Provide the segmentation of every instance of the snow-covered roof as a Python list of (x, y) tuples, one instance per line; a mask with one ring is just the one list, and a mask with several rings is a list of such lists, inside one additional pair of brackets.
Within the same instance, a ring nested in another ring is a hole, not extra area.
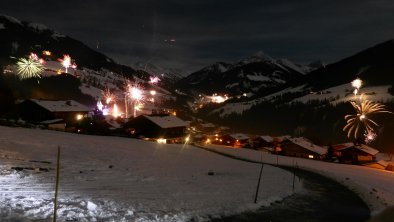
[(347, 149), (353, 147), (367, 153), (371, 155), (375, 155), (380, 152), (379, 151), (373, 148), (363, 144), (359, 145), (353, 145), (355, 144), (351, 142), (347, 142), (349, 143), (338, 144), (334, 146), (334, 149), (339, 150), (339, 151)]
[(265, 141), (270, 143), (274, 141), (274, 138), (270, 136), (266, 136), (268, 135), (264, 136), (259, 136), (259, 138), (263, 139)]
[(52, 112), (68, 112), (79, 111), (84, 112), (88, 112), (91, 110), (86, 106), (81, 104), (73, 100), (68, 100), (64, 101), (60, 100), (53, 101), (55, 100), (43, 100), (31, 99), (29, 100)]
[(186, 127), (188, 124), (184, 121), (177, 117), (172, 115), (162, 116), (152, 116), (144, 115), (145, 117), (154, 123), (162, 128), (167, 128), (182, 127)]
[(235, 139), (240, 140), (244, 140), (249, 139), (249, 136), (246, 135), (241, 133), (238, 133), (234, 134), (230, 134), (229, 136)]
[(121, 124), (118, 123), (114, 117), (110, 116), (105, 116), (105, 120), (111, 127), (111, 129), (116, 129), (121, 128)]
[(322, 147), (319, 146), (312, 143), (308, 140), (306, 138), (300, 137), (298, 138), (288, 138), (288, 140), (302, 147), (311, 151), (319, 154), (322, 155), (328, 152), (327, 151), (327, 150)]
[(54, 119), (50, 120), (46, 120), (39, 123), (43, 124), (51, 124), (64, 122), (64, 120), (62, 119)]

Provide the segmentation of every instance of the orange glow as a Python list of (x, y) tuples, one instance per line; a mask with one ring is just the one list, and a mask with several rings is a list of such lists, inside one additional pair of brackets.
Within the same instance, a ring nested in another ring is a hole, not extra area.
[(51, 56), (52, 54), (50, 51), (46, 50), (45, 50), (41, 53), (43, 53), (43, 55)]

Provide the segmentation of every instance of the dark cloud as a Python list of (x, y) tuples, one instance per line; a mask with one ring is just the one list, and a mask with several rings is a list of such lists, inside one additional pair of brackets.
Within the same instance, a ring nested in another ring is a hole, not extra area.
[(394, 2), (390, 0), (360, 0), (334, 1), (330, 0), (276, 1), (246, 0), (247, 1), (231, 0), (190, 1), (178, 0), (155, 1), (151, 0), (73, 0), (63, 1), (41, 0), (2, 0), (2, 7), (0, 13), (7, 14), (24, 20), (42, 23), (62, 33), (81, 40), (92, 48), (100, 41), (100, 50), (122, 63), (129, 64), (139, 61), (151, 62), (164, 66), (172, 66), (190, 71), (217, 61), (233, 61), (251, 55), (260, 50), (274, 57), (285, 57), (300, 63), (306, 63), (318, 59), (328, 62), (333, 62), (376, 44), (394, 38)]

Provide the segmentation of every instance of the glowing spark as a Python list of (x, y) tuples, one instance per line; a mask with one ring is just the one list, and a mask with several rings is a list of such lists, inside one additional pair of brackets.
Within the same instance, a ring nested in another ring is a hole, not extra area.
[(348, 122), (347, 123), (343, 129), (343, 131), (347, 131), (348, 132), (347, 136), (350, 138), (353, 134), (354, 138), (357, 138), (363, 127), (366, 131), (374, 131), (374, 130), (378, 125), (377, 123), (368, 117), (369, 116), (373, 114), (384, 113), (393, 113), (391, 112), (386, 110), (384, 105), (378, 103), (374, 103), (370, 101), (366, 100), (362, 101), (360, 105), (356, 104), (355, 102), (351, 102), (352, 105), (355, 109), (357, 113), (354, 115), (346, 115), (344, 119)]
[(361, 79), (358, 78), (356, 79), (351, 82), (352, 86), (356, 88), (358, 90), (361, 88), (362, 84), (363, 83)]
[(156, 76), (152, 77), (151, 75), (149, 83), (150, 82), (152, 84), (157, 84), (160, 80), (160, 78)]
[(127, 89), (126, 94), (130, 99), (129, 102), (134, 105), (132, 106), (134, 110), (133, 111), (133, 116), (136, 117), (136, 111), (137, 111), (136, 107), (137, 103), (141, 103), (142, 105), (144, 98), (143, 91), (139, 84), (138, 83), (134, 84), (127, 83), (126, 88)]
[(112, 113), (113, 115), (113, 117), (119, 117), (120, 115), (118, 108), (116, 104), (114, 104)]
[(109, 109), (108, 108), (104, 108), (102, 109), (103, 115), (108, 115), (109, 113)]
[(365, 143), (368, 144), (375, 140), (377, 136), (376, 132), (375, 134), (374, 131), (370, 130), (367, 130), (367, 132), (366, 130), (364, 134), (365, 138)]
[(101, 93), (105, 101), (105, 102), (107, 105), (111, 103), (112, 102), (116, 102), (117, 98), (115, 94), (111, 93), (109, 89), (104, 89), (106, 90), (101, 91)]
[(22, 79), (36, 77), (40, 78), (41, 77), (40, 75), (44, 70), (44, 66), (40, 63), (38, 59), (35, 58), (30, 56), (28, 59), (22, 58), (18, 60), (17, 65), (17, 74), (18, 72), (20, 78)]
[(156, 95), (156, 91), (155, 90), (151, 90), (150, 93), (153, 97), (154, 96)]
[(99, 102), (98, 100), (97, 105), (98, 110), (103, 111), (103, 105), (100, 100)]
[(139, 88), (135, 86), (131, 86), (133, 87), (130, 87), (129, 92), (130, 96), (132, 99), (137, 101), (142, 100), (143, 96), (142, 90)]
[(45, 49), (42, 53), (42, 54), (47, 56), (51, 56), (52, 54), (50, 51), (46, 50)]
[(144, 106), (142, 103), (137, 103), (134, 107), (135, 110), (137, 111), (141, 111)]
[(69, 55), (65, 54), (63, 57), (63, 59), (58, 59), (59, 63), (60, 61), (62, 65), (65, 69), (66, 74), (68, 72), (68, 68), (70, 67), (75, 69), (77, 67), (75, 63), (73, 63), (71, 57)]

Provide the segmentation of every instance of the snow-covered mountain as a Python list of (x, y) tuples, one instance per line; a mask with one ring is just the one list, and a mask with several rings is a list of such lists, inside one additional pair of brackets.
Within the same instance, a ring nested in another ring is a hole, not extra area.
[(285, 59), (275, 59), (263, 53), (260, 52), (252, 56), (238, 61), (234, 63), (229, 63), (219, 62), (204, 68), (194, 73), (179, 81), (176, 85), (178, 89), (184, 92), (194, 94), (205, 94), (209, 95), (214, 93), (223, 94), (234, 96), (246, 93), (250, 96), (257, 95), (262, 95), (282, 89), (291, 84), (296, 80), (304, 78), (304, 75), (309, 71), (308, 67), (302, 66)]
[(152, 63), (137, 62), (131, 66), (137, 70), (141, 70), (150, 74), (150, 75), (159, 77), (161, 81), (169, 84), (173, 84), (178, 81), (184, 77), (184, 71), (183, 71), (179, 69), (171, 68), (167, 68), (152, 64)]
[[(45, 78), (40, 79), (40, 85), (23, 82), (2, 84), (8, 86), (16, 99), (32, 98), (49, 99), (73, 99), (91, 106), (95, 104), (96, 100), (100, 98), (103, 90), (108, 89), (120, 98), (124, 97), (124, 88), (127, 81), (137, 82), (142, 87), (147, 90), (156, 90), (158, 99), (163, 100), (171, 97), (170, 89), (166, 89), (167, 84), (149, 84), (152, 74), (140, 69), (135, 69), (128, 66), (119, 64), (107, 56), (90, 48), (83, 43), (68, 36), (59, 33), (41, 24), (22, 21), (12, 17), (4, 15), (0, 15), (0, 70), (4, 73), (15, 73), (15, 66), (17, 59), (22, 57), (26, 58), (30, 53), (34, 53), (45, 60), (45, 72), (41, 75)], [(66, 69), (59, 63), (58, 59), (62, 58), (65, 54), (69, 55), (75, 61), (77, 68), (68, 70), (66, 75)], [(175, 74), (167, 79), (175, 80)], [(69, 90), (60, 90), (63, 85)], [(64, 75), (57, 75), (60, 73)]]

